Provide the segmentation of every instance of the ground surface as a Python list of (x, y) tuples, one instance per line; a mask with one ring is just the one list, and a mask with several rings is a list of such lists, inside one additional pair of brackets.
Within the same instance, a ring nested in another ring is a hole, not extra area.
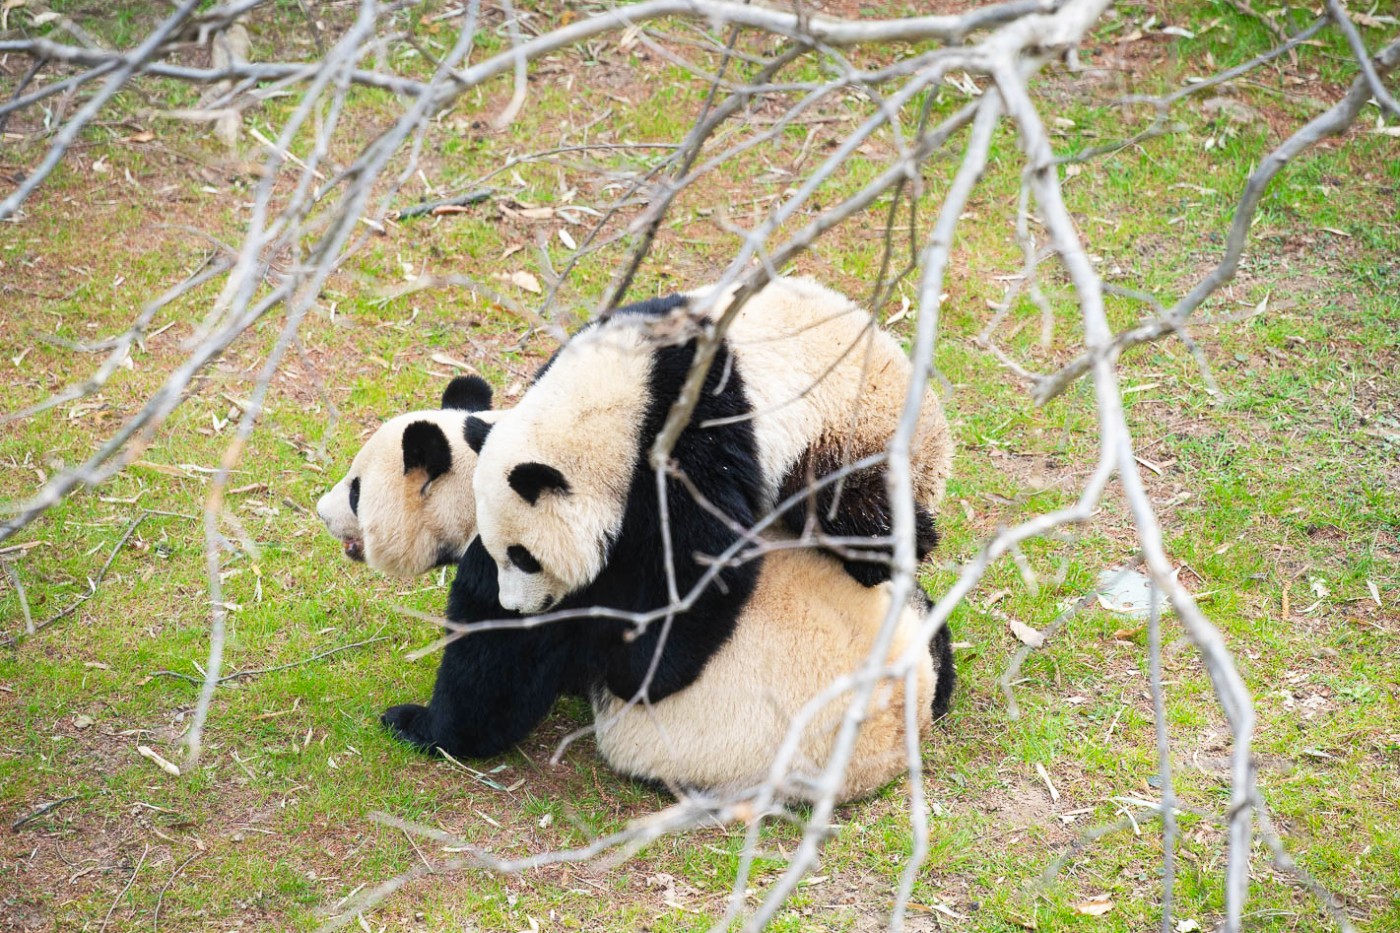
[[(560, 202), (605, 203), (600, 166), (635, 166), (633, 158), (523, 162), (477, 211), (401, 225), (367, 242), (332, 283), (301, 333), (305, 352), (285, 365), (236, 481), (227, 529), (258, 544), (223, 568), (232, 624), (227, 670), (293, 666), (228, 684), (217, 693), (201, 768), (175, 779), (136, 751), (144, 745), (175, 761), (197, 688), (162, 671), (198, 676), (209, 636), (201, 529), (194, 515), (278, 322), (266, 321), (206, 376), (141, 461), (109, 484), (48, 513), (6, 551), (36, 620), (73, 606), (117, 549), (95, 596), (0, 661), (0, 929), (310, 929), (354, 891), (450, 854), (367, 818), (373, 811), (444, 829), (506, 857), (581, 844), (665, 805), (665, 798), (610, 775), (581, 740), (550, 765), (557, 740), (587, 720), (583, 706), (564, 703), (518, 751), (470, 772), (399, 747), (375, 723), (384, 706), (428, 695), (434, 662), (403, 659), (436, 631), (395, 609), (442, 610), (444, 580), (392, 583), (344, 560), (310, 510), (380, 418), (431, 403), (457, 361), (486, 375), (509, 400), (552, 344), (502, 308), (453, 290), (380, 297), (420, 272), (494, 275), (540, 270), (537, 241), (563, 262), (562, 222), (519, 211)], [(1242, 271), (1194, 327), (1222, 393), (1212, 399), (1191, 356), (1176, 342), (1133, 351), (1122, 361), (1131, 422), (1181, 575), (1225, 634), (1257, 701), (1260, 788), (1291, 850), (1366, 931), (1400, 930), (1400, 379), (1400, 140), (1374, 131), (1374, 108), (1354, 132), (1298, 160), (1268, 194)], [(1153, 797), (1156, 767), (1142, 628), (1108, 612), (1086, 612), (1025, 664), (1014, 721), (995, 683), (1017, 646), (1008, 618), (1039, 627), (1133, 551), (1131, 530), (1114, 496), (1080, 538), (1025, 548), (1034, 586), (1007, 561), (953, 618), (962, 688), (923, 758), (933, 846), (915, 891), (911, 928), (1145, 930), (1158, 917), (1160, 833), (1154, 824), (1105, 835), (1041, 887), (1036, 880), (1087, 828), (1118, 819), (1121, 798)], [(85, 343), (121, 332), (147, 299), (180, 279), (241, 230), (247, 165), (187, 128), (141, 117), (151, 101), (129, 100), (129, 120), (99, 124), (15, 223), (0, 227), (0, 410), (15, 411), (88, 374), (98, 358), (43, 338)], [(1339, 95), (1352, 70), (1332, 38), (1235, 86), (1229, 97), (1251, 108), (1238, 124), (1196, 101), (1177, 108), (1181, 131), (1113, 154), (1065, 177), (1080, 227), (1110, 280), (1174, 299), (1216, 260), (1241, 182), (1265, 151)], [(972, 201), (955, 257), (937, 360), (960, 445), (930, 592), (1000, 524), (1071, 501), (1092, 463), (1095, 435), (1087, 386), (1036, 410), (1017, 381), (973, 343), (1016, 260), (1014, 172), (995, 169)], [(620, 865), (559, 866), (505, 879), (477, 869), (415, 879), (358, 923), (367, 929), (464, 929), (704, 930), (725, 908), (742, 843), (742, 826), (659, 841)], [(503, 133), (485, 126), (510, 90), (463, 100), (430, 139), (423, 176), (438, 191), (465, 190), (508, 157), (588, 136), (595, 140), (675, 142), (698, 110), (706, 86), (617, 38), (542, 64), (519, 122)], [(1124, 7), (1084, 50), (1085, 75), (1056, 75), (1039, 86), (1063, 153), (1132, 133), (1138, 117), (1104, 105), (1124, 91), (1158, 92), (1263, 51), (1269, 35), (1230, 5), (1205, 2)], [(17, 502), (119, 425), (178, 360), (214, 295), (206, 290), (162, 312), (134, 360), (97, 395), (0, 427), (0, 497)], [(910, 846), (906, 785), (842, 811), (824, 858), (775, 929), (879, 929)], [(785, 188), (807, 126), (680, 201), (639, 290), (647, 294), (700, 283), (731, 257), (735, 241), (712, 216), (720, 203), (740, 222)], [(1228, 733), (1189, 643), (1167, 648), (1168, 709), (1179, 790), (1191, 805), (1218, 817), (1228, 802)], [(1208, 929), (1221, 913), (1222, 833), (1213, 818), (1185, 816), (1178, 866), (1178, 915)], [(862, 297), (879, 266), (880, 221), (869, 217), (839, 232), (795, 266)], [(1253, 864), (1250, 929), (1311, 931), (1327, 924), (1315, 901), (1275, 870), (1261, 847)], [(1050, 296), (1067, 311), (1044, 348), (1034, 307), (1018, 305), (1000, 331), (1002, 344), (1038, 370), (1069, 360), (1079, 337), (1054, 277)], [(294, 10), (286, 23), (254, 23), (255, 54), (306, 55), (311, 45)], [(567, 296), (580, 315), (592, 306), (619, 253), (581, 262)], [(766, 828), (749, 902), (785, 864), (797, 831)], [(15, 121), (0, 160), (7, 179), (40, 157), (35, 124)], [(392, 99), (365, 94), (354, 115), (366, 138), (397, 110)], [(814, 150), (854, 120), (856, 102), (817, 114)], [(20, 592), (0, 579), (0, 635), (22, 631)], [(933, 164), (929, 207), (935, 207), (950, 159)], [(1143, 307), (1116, 301), (1115, 325), (1132, 323)], [(139, 3), (106, 24), (139, 30)], [(10, 829), (45, 802), (72, 797), (51, 811)], [(1002, 136), (996, 166), (1013, 164), (1012, 141)], [(416, 26), (445, 42), (451, 22)], [(865, 169), (890, 151), (874, 142)], [(314, 654), (376, 640), (306, 664)]]

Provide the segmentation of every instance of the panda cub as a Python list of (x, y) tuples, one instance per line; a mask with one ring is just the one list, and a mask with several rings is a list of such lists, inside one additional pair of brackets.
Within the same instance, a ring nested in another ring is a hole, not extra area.
[[(864, 587), (847, 576), (833, 557), (816, 551), (781, 549), (767, 555), (727, 640), (703, 660), (701, 673), (688, 687), (652, 704), (631, 703), (607, 687), (610, 654), (626, 650), (622, 628), (596, 619), (567, 620), (526, 629), (480, 630), (447, 645), (428, 706), (404, 705), (388, 709), (382, 719), (399, 737), (425, 750), (440, 748), (455, 756), (484, 757), (502, 752), (529, 734), (561, 693), (583, 693), (594, 707), (597, 751), (618, 773), (679, 788), (730, 793), (763, 781), (793, 718), (807, 702), (864, 661), (890, 607), (889, 586)], [(424, 518), (447, 514), (451, 503), (472, 499), (475, 456), (460, 440), (469, 412), (489, 403), (489, 388), (459, 378), (444, 396), (445, 410), (393, 417), (370, 438), (347, 474), (318, 504), (318, 512), (349, 555), (392, 573), (422, 572), (449, 555), (460, 555), (446, 617), (461, 624), (519, 617), (500, 606), (495, 564), (475, 536), (471, 511), (458, 511), (455, 526)], [(883, 683), (864, 721), (839, 799), (848, 800), (874, 792), (906, 769), (905, 681)], [(922, 738), (948, 707), (955, 680), (948, 633), (942, 628), (928, 645), (916, 646), (924, 602), (902, 607), (888, 660), (915, 652), (916, 722)], [(849, 698), (843, 696), (824, 706), (805, 728), (792, 771), (813, 774), (826, 762)], [(786, 791), (800, 799), (808, 786), (798, 776)], [(385, 555), (433, 555), (413, 560)], [(490, 415), (503, 423), (514, 415)]]
[[(721, 299), (708, 319), (695, 317), (696, 295), (676, 295), (623, 308), (582, 330), (557, 352), (507, 419), (497, 425), (469, 419), (468, 440), (480, 456), (476, 477), (477, 520), (483, 544), (496, 564), (503, 606), (529, 614), (557, 606), (597, 606), (632, 612), (650, 612), (672, 603), (671, 590), (692, 602), (675, 618), (666, 651), (651, 671), (659, 630), (647, 629), (608, 669), (608, 687), (621, 697), (634, 695), (649, 674), (648, 696), (657, 701), (686, 686), (733, 630), (737, 610), (751, 597), (760, 569), (755, 561), (714, 570), (713, 558), (733, 553), (745, 543), (743, 533), (778, 504), (843, 466), (883, 452), (895, 431), (913, 368), (897, 342), (848, 299), (809, 280), (779, 278), (747, 301), (722, 339), (689, 423), (673, 446), (671, 475), (659, 490), (647, 454), (675, 403), (695, 357), (698, 329), (711, 326), (728, 302)], [(870, 586), (889, 578), (887, 555), (892, 522), (882, 465), (850, 473), (781, 515), (790, 532), (801, 533), (810, 523), (866, 554), (846, 557), (844, 567), (857, 581)], [(933, 515), (951, 464), (951, 439), (940, 405), (930, 393), (923, 404), (912, 454), (919, 557), (935, 543)], [(662, 512), (668, 519), (670, 541), (664, 540)]]

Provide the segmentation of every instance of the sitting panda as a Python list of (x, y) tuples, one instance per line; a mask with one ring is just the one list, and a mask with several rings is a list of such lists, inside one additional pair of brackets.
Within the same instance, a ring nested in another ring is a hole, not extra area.
[[(851, 579), (832, 556), (815, 551), (782, 548), (767, 555), (727, 640), (699, 662), (701, 673), (689, 686), (651, 704), (630, 703), (606, 685), (610, 654), (624, 648), (621, 629), (595, 619), (564, 620), (528, 628), (479, 630), (448, 643), (429, 705), (395, 705), (381, 718), (400, 738), (424, 750), (441, 749), (454, 756), (483, 757), (500, 753), (527, 736), (562, 692), (584, 694), (594, 708), (597, 751), (610, 766), (624, 775), (678, 789), (733, 793), (763, 781), (796, 712), (838, 678), (863, 663), (890, 608), (890, 586), (865, 587)], [(446, 618), (464, 624), (520, 617), (500, 606), (495, 563), (475, 535), (471, 511), (458, 511), (455, 527), (429, 519), (472, 497), (475, 455), (460, 441), (470, 409), (479, 412), (490, 393), (453, 382), (440, 412), (419, 412), (390, 419), (368, 440), (346, 476), (318, 503), (318, 512), (349, 555), (392, 573), (430, 569), (430, 560), (385, 559), (384, 555), (459, 555)], [(905, 682), (882, 683), (864, 720), (839, 798), (843, 801), (870, 794), (906, 770)], [(922, 737), (948, 708), (955, 679), (948, 632), (941, 628), (926, 648), (914, 648), (925, 604), (921, 599), (901, 609), (888, 660), (916, 651), (916, 721)], [(805, 729), (791, 771), (813, 773), (827, 761), (848, 696), (823, 706)], [(806, 796), (810, 786), (796, 778), (785, 790), (794, 800)]]
[[(740, 310), (718, 348), (691, 418), (672, 449), (673, 475), (660, 490), (646, 456), (680, 393), (696, 353), (696, 328), (711, 325), (728, 301), (722, 299), (707, 319), (694, 319), (695, 295), (678, 295), (630, 306), (585, 328), (554, 355), (504, 423), (469, 420), (468, 440), (480, 456), (476, 477), (477, 523), (485, 547), (497, 564), (503, 606), (517, 612), (539, 612), (554, 606), (595, 606), (645, 613), (672, 603), (672, 591), (692, 602), (675, 619), (666, 650), (653, 672), (652, 661), (660, 633), (653, 625), (608, 670), (608, 687), (619, 696), (633, 696), (649, 674), (648, 696), (656, 701), (687, 685), (733, 630), (738, 611), (751, 597), (761, 566), (727, 563), (716, 573), (712, 560), (744, 543), (743, 533), (780, 502), (844, 465), (884, 451), (899, 420), (912, 367), (896, 341), (849, 300), (808, 280), (779, 279), (759, 291)], [(788, 529), (801, 533), (811, 520), (829, 536), (849, 540), (882, 539), (885, 552), (893, 528), (882, 466), (853, 472), (782, 514)], [(951, 438), (938, 402), (930, 393), (922, 406), (912, 459), (920, 558), (935, 544), (932, 511), (941, 497), (951, 461)], [(888, 578), (889, 564), (867, 547), (865, 555), (846, 555), (845, 570), (869, 586)], [(671, 541), (663, 540), (662, 493)]]

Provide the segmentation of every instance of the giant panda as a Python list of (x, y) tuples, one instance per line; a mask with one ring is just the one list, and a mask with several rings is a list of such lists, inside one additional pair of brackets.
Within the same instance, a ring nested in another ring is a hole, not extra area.
[[(469, 414), (491, 419), (492, 389), (485, 380), (473, 375), (454, 378), (443, 392), (441, 409), (398, 415), (379, 428), (357, 454), (345, 476), (318, 500), (316, 512), (332, 535), (342, 542), (346, 556), (392, 576), (413, 577), (437, 566), (454, 564), (462, 555), (475, 532), (475, 503), (470, 484), (437, 481), (452, 469), (470, 476), (477, 458), (466, 442), (465, 423)], [(362, 500), (362, 490), (372, 486), (377, 494)]]
[[(608, 688), (609, 654), (623, 648), (620, 629), (590, 618), (558, 621), (527, 628), (479, 630), (448, 643), (429, 704), (392, 706), (381, 718), (398, 737), (423, 750), (441, 749), (454, 756), (485, 757), (504, 751), (529, 734), (561, 693), (586, 695), (594, 709), (597, 752), (611, 767), (627, 776), (677, 789), (732, 793), (763, 781), (795, 713), (836, 679), (862, 664), (890, 608), (890, 587), (859, 585), (828, 553), (779, 548), (766, 556), (727, 640), (701, 662), (701, 674), (687, 687), (651, 704), (632, 703)], [(461, 549), (446, 611), (449, 622), (463, 624), (519, 618), (500, 606), (495, 563), (475, 535), (471, 511), (458, 511), (456, 527), (420, 519), (437, 505), (472, 498), (475, 455), (453, 435), (466, 431), (464, 407), (392, 417), (368, 440), (345, 477), (323, 497), (317, 508), (331, 533), (345, 543), (347, 555), (397, 574), (414, 565), (402, 560), (385, 562), (384, 553), (445, 556)], [(882, 683), (867, 713), (838, 799), (844, 801), (867, 795), (892, 780), (907, 767), (903, 680)], [(916, 722), (922, 738), (948, 707), (955, 680), (948, 633), (941, 628), (927, 648), (912, 648), (926, 604), (921, 597), (901, 610), (888, 659), (916, 650)], [(802, 800), (811, 789), (800, 777), (825, 764), (849, 699), (844, 697), (822, 707), (804, 731), (784, 795)], [(450, 387), (445, 402), (480, 407), (483, 395)], [(441, 433), (413, 427), (418, 424), (437, 425)], [(513, 416), (490, 413), (501, 424)]]
[[(778, 279), (759, 291), (741, 308), (715, 354), (690, 421), (671, 450), (675, 474), (664, 485), (670, 541), (664, 540), (661, 495), (646, 456), (679, 394), (696, 352), (696, 328), (711, 325), (730, 298), (721, 298), (707, 319), (695, 319), (702, 292), (630, 305), (585, 328), (556, 353), (506, 420), (497, 426), (469, 419), (468, 438), (480, 458), (476, 476), (477, 521), (483, 544), (497, 564), (503, 606), (519, 612), (538, 612), (556, 605), (647, 612), (672, 603), (671, 591), (692, 601), (674, 620), (667, 647), (647, 686), (653, 701), (685, 686), (728, 636), (760, 573), (758, 564), (726, 565), (716, 575), (711, 559), (733, 550), (748, 529), (776, 505), (841, 466), (884, 451), (897, 426), (912, 368), (897, 342), (848, 299), (806, 279)], [(893, 527), (882, 466), (852, 473), (781, 516), (790, 531), (802, 532), (810, 521), (848, 545), (881, 538), (886, 552)], [(933, 510), (942, 495), (951, 460), (951, 438), (939, 404), (930, 393), (921, 411), (912, 457), (919, 557), (934, 546)], [(651, 669), (659, 633), (654, 625), (633, 642), (633, 650), (615, 659), (608, 673), (609, 687), (620, 696), (635, 694)], [(844, 567), (859, 582), (872, 586), (889, 577), (888, 561), (866, 554), (845, 554)]]

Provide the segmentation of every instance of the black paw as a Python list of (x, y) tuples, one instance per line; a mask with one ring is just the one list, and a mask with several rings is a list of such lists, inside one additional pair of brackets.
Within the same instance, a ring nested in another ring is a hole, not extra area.
[(426, 707), (414, 704), (404, 704), (389, 708), (381, 715), (380, 720), (397, 738), (422, 750), (430, 750), (432, 746), (431, 740), (421, 732), (428, 711)]
[(923, 508), (916, 508), (915, 517), (916, 557), (919, 562), (926, 560), (936, 547), (940, 539), (933, 516)]
[(842, 563), (848, 575), (866, 587), (873, 587), (889, 580), (891, 576), (891, 567), (883, 558), (871, 561), (846, 560)]

